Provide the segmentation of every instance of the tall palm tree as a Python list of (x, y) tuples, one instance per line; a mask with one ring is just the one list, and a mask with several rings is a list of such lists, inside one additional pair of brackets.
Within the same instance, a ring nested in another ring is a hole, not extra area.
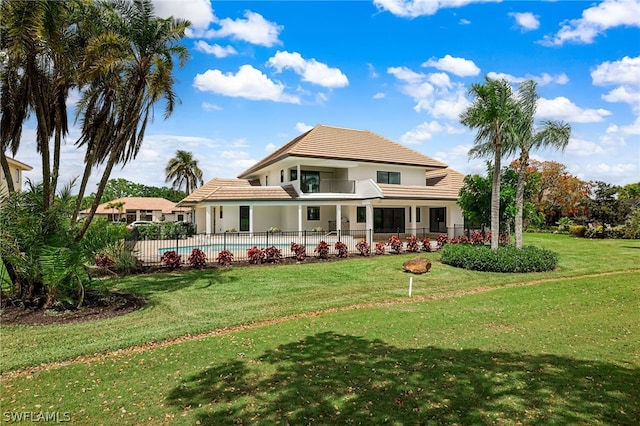
[(478, 129), (474, 141), (475, 145), (468, 154), (473, 157), (485, 157), (493, 155), (493, 174), (491, 204), (491, 248), (497, 251), (500, 232), (499, 225), (500, 193), (500, 179), (501, 159), (504, 151), (509, 152), (513, 143), (513, 116), (517, 105), (510, 85), (505, 79), (495, 80), (485, 77), (484, 84), (474, 83), (468, 92), (474, 98), (472, 104), (459, 116), (462, 124), (473, 129)]
[(199, 186), (203, 184), (203, 174), (198, 165), (198, 160), (194, 159), (192, 154), (193, 153), (177, 149), (175, 157), (170, 159), (165, 169), (166, 177), (166, 182), (172, 181), (172, 185), (174, 189), (180, 190), (184, 184), (186, 194), (188, 195)]
[(530, 156), (530, 151), (542, 148), (551, 148), (564, 150), (569, 142), (571, 131), (570, 124), (560, 121), (552, 121), (546, 120), (541, 122), (542, 128), (534, 130), (534, 118), (538, 96), (536, 92), (536, 83), (530, 79), (519, 85), (517, 109), (514, 116), (515, 122), (514, 126), (517, 145), (510, 148), (519, 149), (520, 153), (517, 163), (518, 178), (515, 201), (517, 211), (515, 219), (515, 244), (517, 248), (522, 248), (524, 193), (526, 181), (526, 171), (529, 166)]
[(79, 111), (82, 117), (82, 137), (77, 145), (86, 147), (85, 169), (74, 217), (75, 221), (91, 170), (97, 165), (104, 164), (104, 170), (98, 185), (95, 199), (76, 239), (80, 240), (88, 228), (98, 206), (113, 167), (117, 164), (125, 164), (136, 157), (141, 146), (148, 121), (153, 119), (153, 109), (156, 103), (163, 101), (165, 108), (164, 118), (169, 118), (177, 101), (173, 88), (174, 78), (172, 74), (175, 55), (179, 61), (179, 66), (184, 66), (188, 57), (188, 48), (179, 44), (190, 24), (184, 20), (171, 18), (163, 19), (156, 17), (150, 0), (120, 1), (100, 3), (111, 19), (104, 20), (104, 31), (89, 42), (85, 59), (88, 66), (81, 71), (81, 82), (88, 86), (79, 104)]

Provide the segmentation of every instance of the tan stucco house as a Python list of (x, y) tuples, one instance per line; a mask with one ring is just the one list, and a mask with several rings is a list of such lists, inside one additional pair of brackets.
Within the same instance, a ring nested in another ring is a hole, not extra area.
[[(166, 199), (157, 197), (123, 197), (100, 204), (94, 216), (107, 218), (110, 221), (119, 221), (126, 220), (126, 224), (136, 221), (149, 221), (158, 222), (163, 221), (168, 222), (181, 221), (192, 222), (191, 208), (177, 207), (175, 203)], [(89, 209), (79, 212), (83, 215), (88, 214)], [(117, 207), (122, 203), (121, 209)]]
[[(11, 175), (10, 177), (13, 181), (14, 187), (16, 191), (22, 191), (23, 171), (30, 171), (34, 168), (26, 164), (14, 159), (8, 156), (7, 159)], [(2, 168), (0, 166), (0, 194), (4, 193), (7, 189), (7, 184), (6, 182), (7, 178), (4, 173)]]
[(459, 191), (463, 184), (463, 175), (449, 168), (445, 164), (370, 131), (318, 125), (289, 142), (239, 175), (237, 179), (214, 178), (181, 201), (177, 206), (193, 208), (198, 232), (209, 234), (223, 232), (230, 229), (246, 232), (262, 232), (276, 227), (284, 231), (300, 231), (322, 228), (328, 231), (360, 231), (371, 230), (375, 233), (403, 232), (414, 233), (418, 230), (430, 233), (448, 233), (453, 236), (455, 228), (463, 228), (463, 213), (456, 203)]

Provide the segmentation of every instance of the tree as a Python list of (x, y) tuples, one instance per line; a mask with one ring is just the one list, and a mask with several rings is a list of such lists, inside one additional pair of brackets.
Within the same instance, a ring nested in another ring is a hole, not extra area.
[(589, 214), (591, 219), (601, 224), (603, 228), (607, 225), (617, 225), (623, 223), (627, 218), (631, 210), (631, 206), (629, 200), (625, 199), (621, 199), (618, 195), (621, 190), (620, 187), (606, 183), (602, 181), (596, 181), (593, 192), (593, 196), (590, 200), (589, 205)]
[(199, 186), (203, 184), (202, 170), (198, 167), (198, 160), (194, 160), (193, 153), (181, 150), (177, 150), (175, 157), (169, 160), (165, 169), (166, 177), (166, 182), (172, 181), (173, 188), (179, 190), (184, 186), (186, 195), (189, 194)]
[(515, 136), (517, 141), (517, 148), (520, 152), (519, 158), (516, 164), (518, 176), (515, 201), (517, 212), (515, 218), (515, 244), (516, 248), (522, 248), (523, 217), (524, 203), (524, 192), (526, 181), (526, 173), (530, 160), (530, 151), (537, 149), (550, 147), (556, 149), (564, 150), (569, 141), (571, 130), (570, 124), (564, 122), (544, 120), (539, 130), (534, 130), (534, 118), (538, 96), (536, 92), (536, 83), (530, 79), (520, 84), (518, 95), (518, 102), (514, 117)]
[(117, 202), (110, 202), (107, 204), (107, 208), (113, 209), (117, 209), (118, 213), (118, 221), (120, 221), (122, 213), (123, 213), (125, 202), (123, 201), (119, 201)]
[(462, 124), (473, 129), (478, 129), (474, 141), (475, 145), (468, 154), (473, 157), (484, 157), (493, 155), (493, 165), (494, 169), (492, 185), (491, 208), (491, 248), (497, 251), (499, 239), (500, 179), (501, 161), (504, 151), (510, 151), (513, 141), (513, 117), (516, 106), (511, 87), (505, 79), (495, 80), (485, 77), (485, 84), (476, 83), (471, 86), (469, 93), (474, 99), (471, 105), (461, 114), (460, 119)]

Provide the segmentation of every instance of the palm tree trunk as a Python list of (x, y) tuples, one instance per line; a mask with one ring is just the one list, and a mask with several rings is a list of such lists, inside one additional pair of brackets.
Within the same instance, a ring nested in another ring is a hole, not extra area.
[(522, 247), (523, 231), (523, 218), (524, 196), (524, 191), (526, 180), (526, 170), (529, 164), (529, 157), (527, 152), (522, 152), (519, 163), (518, 177), (515, 200), (517, 210), (515, 220), (515, 244), (516, 248), (521, 249)]
[(495, 251), (498, 249), (499, 241), (499, 236), (500, 228), (499, 230), (500, 218), (500, 186), (501, 152), (501, 144), (496, 144), (495, 150), (493, 180), (492, 184), (491, 207), (491, 249)]
[(7, 186), (9, 194), (15, 192), (15, 187), (13, 183), (13, 178), (10, 171), (7, 158), (3, 150), (0, 150), (0, 162), (3, 172)]

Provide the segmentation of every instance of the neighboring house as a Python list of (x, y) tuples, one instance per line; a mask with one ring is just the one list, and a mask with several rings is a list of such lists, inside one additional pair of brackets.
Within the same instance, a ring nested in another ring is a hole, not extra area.
[[(15, 190), (22, 191), (23, 171), (30, 171), (34, 168), (26, 164), (9, 157), (7, 157), (9, 167)], [(0, 194), (7, 190), (7, 185), (6, 180), (7, 178), (4, 174), (2, 167), (0, 167)]]
[(449, 233), (453, 237), (454, 227), (462, 229), (464, 221), (461, 209), (456, 203), (463, 178), (462, 174), (448, 168), (445, 164), (369, 131), (319, 125), (297, 137), (233, 179), (214, 178), (181, 201), (178, 206), (194, 207), (197, 229), (201, 232), (216, 233), (231, 229), (252, 232), (266, 231), (273, 227), (288, 231), (303, 231), (321, 227), (328, 231), (363, 231), (372, 229), (374, 233), (407, 232)]
[[(191, 208), (177, 207), (175, 203), (163, 198), (155, 197), (123, 197), (100, 204), (94, 216), (107, 218), (110, 221), (119, 221), (126, 220), (126, 224), (136, 221), (162, 221), (166, 222), (183, 221), (191, 222)], [(89, 208), (80, 212), (83, 216), (89, 213)], [(120, 203), (123, 203), (119, 209)]]

